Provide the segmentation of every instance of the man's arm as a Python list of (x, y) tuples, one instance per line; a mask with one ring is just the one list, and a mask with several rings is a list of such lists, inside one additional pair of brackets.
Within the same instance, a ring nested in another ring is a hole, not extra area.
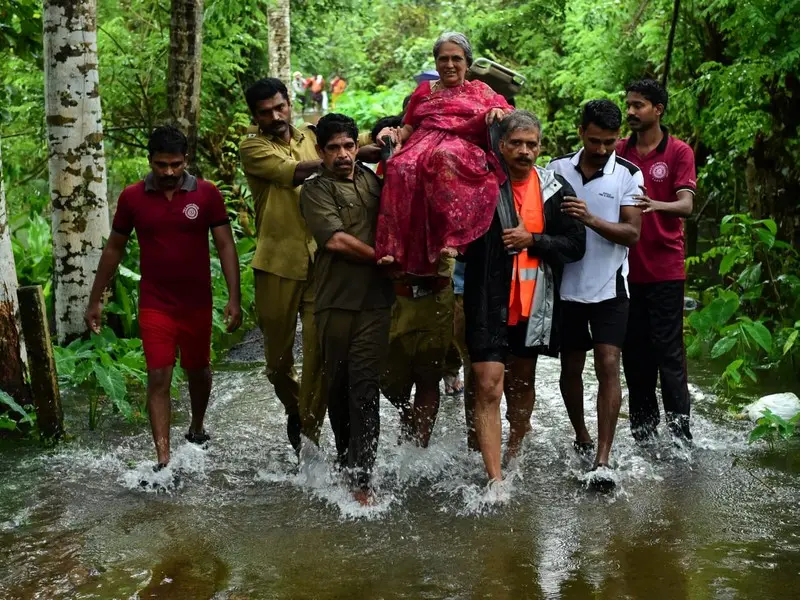
[(567, 196), (561, 207), (563, 212), (581, 222), (609, 241), (628, 247), (635, 245), (639, 239), (641, 224), (641, 210), (635, 206), (620, 206), (620, 222), (612, 223), (596, 216), (589, 212), (585, 201), (573, 196)]
[(694, 192), (688, 189), (683, 189), (677, 192), (677, 200), (670, 202), (658, 201), (648, 197), (646, 188), (642, 186), (642, 194), (634, 197), (638, 202), (636, 206), (641, 209), (643, 213), (659, 212), (666, 215), (683, 218), (687, 218), (691, 216), (693, 212), (693, 208)]
[(116, 271), (124, 255), (126, 246), (129, 236), (112, 230), (101, 256), (90, 294), (88, 305), (85, 312), (84, 319), (88, 328), (95, 333), (100, 333), (102, 318), (102, 295)]
[(555, 225), (552, 230), (557, 232), (551, 235), (545, 233), (533, 235), (533, 242), (528, 251), (530, 255), (538, 256), (547, 262), (564, 264), (578, 261), (585, 255), (586, 233), (584, 224), (568, 215), (560, 209), (563, 197), (574, 196), (575, 192), (567, 181), (557, 176), (563, 188), (549, 201), (557, 203)]
[(362, 242), (355, 237), (342, 231), (336, 231), (325, 244), (325, 248), (329, 251), (341, 254), (354, 262), (375, 263), (375, 253), (374, 248)]
[(234, 332), (242, 323), (241, 302), (240, 275), (238, 257), (230, 223), (226, 223), (211, 228), (212, 237), (219, 256), (222, 269), (228, 289), (229, 300), (224, 310), (224, 319), (227, 324), (227, 332)]
[(284, 187), (295, 187), (301, 184), (322, 165), (320, 160), (297, 161), (278, 153), (264, 141), (256, 138), (244, 139), (240, 146), (240, 154), (244, 173), (267, 180)]

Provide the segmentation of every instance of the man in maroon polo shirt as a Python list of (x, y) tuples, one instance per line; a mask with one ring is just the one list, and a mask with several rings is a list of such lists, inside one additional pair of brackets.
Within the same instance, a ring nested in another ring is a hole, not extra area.
[(630, 313), (622, 357), (629, 393), (630, 428), (635, 439), (643, 442), (655, 435), (660, 418), (656, 390), (657, 380), (660, 376), (665, 418), (670, 435), (687, 442), (692, 438), (689, 425), (690, 405), (683, 335), (683, 310), (685, 277), (683, 219), (692, 214), (696, 182), (694, 155), (690, 146), (672, 136), (660, 123), (668, 102), (668, 93), (657, 81), (644, 79), (627, 86), (627, 121), (632, 132), (631, 137), (618, 141), (617, 153), (640, 168), (644, 176), (645, 186), (638, 205), (643, 211), (639, 243), (631, 249), (629, 260)]
[(210, 230), (219, 255), (229, 294), (224, 316), (229, 332), (238, 328), (241, 322), (239, 265), (235, 245), (224, 202), (215, 186), (186, 172), (187, 138), (173, 126), (163, 126), (152, 131), (148, 145), (151, 171), (144, 180), (126, 188), (120, 196), (110, 235), (101, 257), (85, 315), (87, 326), (96, 333), (100, 332), (102, 313), (102, 294), (122, 259), (129, 236), (136, 230), (141, 252), (141, 273), (139, 307), (139, 324), (148, 371), (147, 404), (158, 460), (157, 471), (168, 464), (170, 457), (170, 387), (176, 352), (180, 348), (181, 366), (186, 370), (190, 394), (192, 419), (186, 439), (202, 446), (211, 438), (204, 430), (203, 421), (211, 390), (210, 351), (212, 320), (212, 298), (208, 236)]

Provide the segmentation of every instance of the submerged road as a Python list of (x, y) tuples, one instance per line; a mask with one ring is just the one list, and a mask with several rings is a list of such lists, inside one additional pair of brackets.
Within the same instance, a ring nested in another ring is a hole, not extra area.
[[(74, 439), (50, 452), (34, 445), (0, 449), (0, 598), (330, 599), (559, 598), (734, 599), (796, 597), (800, 570), (800, 462), (797, 447), (779, 454), (746, 445), (746, 425), (723, 418), (713, 410), (710, 399), (695, 387), (694, 448), (687, 452), (673, 447), (666, 439), (646, 450), (633, 445), (624, 418), (619, 425), (614, 453), (619, 481), (616, 492), (603, 496), (585, 489), (581, 465), (571, 452), (572, 434), (558, 390), (558, 361), (540, 361), (532, 429), (503, 503), (487, 495), (481, 456), (466, 451), (461, 400), (445, 398), (429, 450), (397, 445), (398, 419), (388, 402), (381, 403), (382, 429), (376, 478), (380, 503), (371, 509), (358, 506), (332, 471), (333, 442), (326, 424), (320, 452), (307, 452), (299, 468), (285, 438), (283, 413), (260, 364), (226, 363), (217, 370), (207, 426), (214, 439), (206, 452), (183, 442), (189, 398), (176, 403), (173, 468), (180, 473), (181, 485), (171, 494), (155, 494), (138, 487), (141, 477), (152, 477), (153, 448), (148, 428), (108, 424), (99, 432), (86, 432), (84, 400), (73, 397), (66, 404)], [(594, 432), (596, 381), (587, 369), (587, 421)], [(232, 358), (259, 359), (257, 339), (233, 351)]]

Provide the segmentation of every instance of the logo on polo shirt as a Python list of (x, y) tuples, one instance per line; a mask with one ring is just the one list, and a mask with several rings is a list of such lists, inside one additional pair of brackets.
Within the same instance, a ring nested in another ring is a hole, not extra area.
[(193, 203), (187, 204), (183, 210), (183, 214), (189, 219), (194, 220), (199, 216), (199, 206)]
[(649, 172), (650, 176), (654, 181), (661, 182), (667, 178), (669, 174), (669, 169), (667, 163), (663, 162), (655, 162), (650, 168)]

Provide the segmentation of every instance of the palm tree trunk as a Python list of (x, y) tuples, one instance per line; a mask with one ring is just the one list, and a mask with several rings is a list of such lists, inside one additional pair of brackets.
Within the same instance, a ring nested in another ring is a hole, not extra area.
[(187, 136), (189, 143), (187, 155), (190, 172), (199, 176), (196, 157), (199, 119), (201, 80), (203, 0), (172, 0), (171, 9), (170, 46), (167, 87), (168, 107), (173, 121)]
[(45, 107), (49, 153), (49, 183), (51, 199), (54, 259), (54, 299), (57, 340), (62, 343), (85, 332), (83, 315), (104, 242), (109, 234), (109, 222), (101, 106), (98, 84), (96, 29), (96, 0), (44, 0), (43, 22), (44, 29)]
[(276, 0), (268, 9), (268, 15), (269, 29), (268, 34), (269, 56), (269, 72), (271, 76), (279, 79), (289, 86), (291, 82), (290, 47), (290, 0)]

